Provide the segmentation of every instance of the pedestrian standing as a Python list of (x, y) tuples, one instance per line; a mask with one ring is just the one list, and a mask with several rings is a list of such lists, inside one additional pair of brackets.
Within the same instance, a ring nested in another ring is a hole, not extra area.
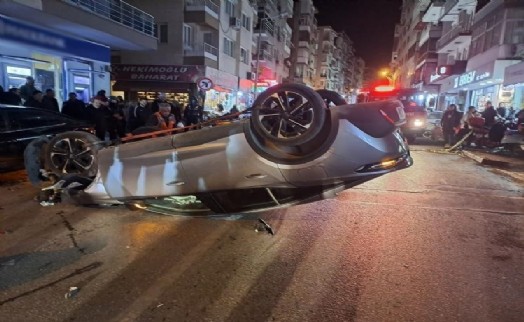
[(77, 100), (77, 94), (73, 92), (68, 94), (69, 98), (63, 105), (62, 109), (62, 113), (71, 117), (78, 120), (88, 120), (87, 111), (86, 107), (83, 101)]
[(55, 97), (55, 93), (53, 89), (47, 89), (45, 94), (42, 99), (42, 107), (45, 109), (57, 112), (59, 112), (59, 107), (57, 99)]
[(110, 113), (108, 107), (104, 106), (101, 101), (95, 98), (90, 105), (87, 106), (88, 113), (91, 121), (95, 124), (95, 134), (101, 141), (105, 141), (105, 138), (107, 130), (107, 125), (108, 117)]
[(485, 110), (482, 112), (482, 116), (485, 120), (485, 126), (489, 128), (494, 124), (495, 124), (495, 119), (497, 116), (497, 112), (494, 108), (491, 102), (492, 101), (488, 101), (487, 100)]
[(43, 96), (41, 91), (37, 90), (36, 90), (32, 93), (34, 94), (30, 97), (24, 102), (24, 106), (28, 107), (39, 108), (43, 108), (42, 102)]
[(24, 103), (30, 99), (33, 95), (33, 93), (37, 90), (34, 85), (35, 82), (33, 77), (29, 76), (27, 77), (26, 78), (26, 83), (20, 87), (20, 95), (21, 97), (24, 101)]
[(443, 131), (445, 147), (450, 147), (455, 143), (455, 139), (456, 133), (460, 130), (460, 126), (462, 115), (457, 109), (456, 104), (450, 104), (447, 109), (444, 113), (441, 121), (442, 131)]

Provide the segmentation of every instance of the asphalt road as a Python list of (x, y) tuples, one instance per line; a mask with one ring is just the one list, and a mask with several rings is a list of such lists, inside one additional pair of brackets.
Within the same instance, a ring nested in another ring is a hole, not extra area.
[[(234, 214), (228, 217), (198, 218), (166, 216), (120, 208), (103, 209), (81, 208), (65, 204), (43, 207), (33, 200), (37, 190), (24, 181), (3, 182), (0, 186), (0, 321), (462, 321), (524, 321), (524, 187), (459, 156), (426, 152), (424, 147), (414, 146), (414, 167), (390, 174), (342, 193), (336, 199), (260, 214), (275, 229), (275, 235), (255, 231), (257, 215)], [(70, 298), (64, 297), (71, 287), (79, 288)]]

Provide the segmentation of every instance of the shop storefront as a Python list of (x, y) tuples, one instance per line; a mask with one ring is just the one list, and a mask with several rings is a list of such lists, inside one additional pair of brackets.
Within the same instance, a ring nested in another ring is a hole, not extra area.
[(507, 101), (506, 107), (512, 106), (515, 110), (524, 109), (524, 62), (522, 62), (517, 64), (506, 67), (504, 77), (504, 88), (505, 90), (503, 94)]
[(152, 101), (162, 95), (168, 100), (185, 105), (189, 102), (189, 96), (192, 95), (198, 97), (197, 81), (205, 76), (205, 66), (195, 65), (145, 65), (123, 64), (111, 64), (112, 91), (112, 95), (122, 95), (126, 101), (137, 101), (143, 99)]
[(6, 89), (15, 87), (19, 88), (26, 83), (26, 77), (31, 76), (35, 79), (35, 87), (43, 91), (50, 89), (55, 90), (59, 103), (66, 99), (68, 92), (76, 92), (79, 98), (86, 102), (100, 90), (110, 91), (110, 76), (109, 72), (110, 56), (110, 51), (109, 47), (94, 43), (64, 36), (55, 32), (0, 15), (0, 84)]
[(458, 105), (461, 110), (465, 109), (469, 106), (475, 106), (478, 111), (483, 111), (487, 101), (491, 101), (494, 106), (498, 106), (499, 102), (504, 105), (507, 101), (506, 93), (507, 89), (503, 86), (504, 75), (504, 71), (507, 66), (514, 64), (517, 61), (505, 60), (498, 60), (486, 64), (457, 76), (449, 77), (443, 80), (441, 87), (441, 97), (444, 97), (446, 105), (453, 103)]
[(229, 111), (234, 105), (237, 105), (237, 101), (239, 85), (239, 78), (232, 74), (207, 66), (205, 70), (205, 76), (213, 82), (213, 88), (212, 88), (206, 92), (204, 107), (208, 110), (216, 110), (219, 103), (224, 107), (225, 111)]

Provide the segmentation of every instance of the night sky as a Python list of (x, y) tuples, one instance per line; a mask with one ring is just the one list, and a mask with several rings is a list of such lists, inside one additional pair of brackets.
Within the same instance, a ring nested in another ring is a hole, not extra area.
[(345, 31), (353, 41), (358, 55), (364, 59), (367, 67), (374, 68), (388, 67), (391, 57), (393, 41), (394, 27), (396, 23), (400, 22), (400, 9), (402, 4), (402, 0), (312, 0), (319, 12), (316, 16), (320, 27), (328, 25), (332, 27), (337, 31)]

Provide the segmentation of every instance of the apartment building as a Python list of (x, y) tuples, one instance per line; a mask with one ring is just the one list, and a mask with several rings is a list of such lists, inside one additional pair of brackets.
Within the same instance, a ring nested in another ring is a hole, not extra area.
[(338, 34), (331, 26), (319, 26), (317, 30), (317, 38), (318, 44), (315, 76), (315, 89), (327, 89), (336, 91), (340, 85), (339, 84), (338, 76), (339, 72), (339, 63), (336, 58), (338, 54), (335, 45), (335, 40)]
[[(145, 98), (149, 100), (153, 99), (161, 93), (172, 99), (184, 104), (191, 95), (200, 99), (207, 109), (214, 109), (221, 103), (227, 111), (234, 105), (244, 108), (252, 104), (255, 96), (253, 91), (260, 92), (286, 78), (289, 71), (283, 60), (289, 57), (291, 49), (291, 29), (286, 20), (293, 12), (293, 0), (192, 0), (176, 1), (160, 0), (153, 2), (131, 0), (132, 3), (153, 14), (157, 22), (156, 30), (159, 42), (157, 51), (139, 53), (126, 51), (115, 52), (113, 63), (115, 82), (113, 89), (124, 92), (134, 99)], [(209, 80), (210, 88), (203, 88), (198, 84), (203, 80)]]
[(299, 19), (298, 26), (298, 40), (296, 45), (297, 47), (297, 58), (294, 73), (291, 71), (290, 79), (292, 82), (304, 84), (310, 87), (314, 88), (315, 76), (316, 56), (318, 44), (316, 37), (317, 37), (317, 21), (315, 17), (317, 10), (314, 6), (312, 0), (300, 0), (300, 16), (294, 18)]
[(252, 55), (254, 71), (254, 78), (256, 81), (255, 91), (257, 94), (263, 91), (269, 87), (283, 82), (289, 75), (289, 63), (287, 63), (291, 53), (291, 45), (292, 29), (290, 24), (293, 11), (293, 0), (254, 0), (251, 2), (257, 6), (256, 19), (256, 24), (253, 36), (253, 40)]
[[(434, 19), (443, 23), (442, 37), (437, 41), (437, 50), (439, 54), (439, 58), (437, 70), (432, 77), (432, 84), (440, 85), (439, 107), (443, 108), (453, 102), (464, 108), (471, 105), (482, 111), (487, 101), (491, 101), (495, 106), (511, 106), (524, 109), (524, 67), (521, 62), (524, 58), (524, 2), (513, 0), (467, 1), (448, 0), (436, 7)], [(431, 5), (436, 6), (436, 2)]]
[(182, 104), (186, 104), (190, 96), (196, 97), (209, 109), (221, 104), (228, 110), (234, 105), (245, 107), (252, 103), (252, 89), (253, 85), (252, 66), (253, 26), (256, 19), (256, 3), (245, 0), (194, 0), (174, 1), (166, 0), (148, 1), (130, 0), (130, 2), (151, 13), (157, 21), (155, 29), (158, 39), (158, 50), (148, 52), (136, 52), (124, 51), (114, 52), (113, 61), (114, 90), (123, 92), (131, 99), (154, 99), (161, 93), (169, 99), (177, 101)]
[[(340, 92), (347, 100), (353, 102), (356, 98), (357, 92), (359, 88), (359, 77), (358, 73), (360, 72), (359, 68), (364, 66), (358, 66), (358, 58), (356, 57), (353, 42), (345, 32), (341, 32), (336, 41), (337, 48), (340, 50), (340, 57), (339, 61), (340, 71)], [(362, 64), (363, 60), (361, 60)]]
[(400, 24), (396, 25), (395, 30), (395, 34), (393, 54), (391, 66), (393, 70), (392, 76), (392, 80), (397, 87), (406, 88), (417, 82), (415, 75), (417, 68), (417, 52), (420, 40), (420, 35), (425, 26), (421, 20), (421, 13), (427, 6), (431, 0), (404, 0), (402, 5), (401, 14), (401, 19)]
[(116, 0), (94, 0), (90, 1), (68, 0), (44, 1), (0, 0), (0, 84), (5, 88), (19, 87), (25, 83), (26, 77), (33, 76), (36, 87), (43, 90), (54, 89), (60, 103), (67, 98), (68, 92), (76, 92), (79, 98), (86, 102), (100, 90), (110, 91), (110, 50), (128, 50), (132, 51), (153, 50), (157, 48), (157, 40), (154, 34), (154, 19), (149, 13), (134, 7), (127, 2)]

